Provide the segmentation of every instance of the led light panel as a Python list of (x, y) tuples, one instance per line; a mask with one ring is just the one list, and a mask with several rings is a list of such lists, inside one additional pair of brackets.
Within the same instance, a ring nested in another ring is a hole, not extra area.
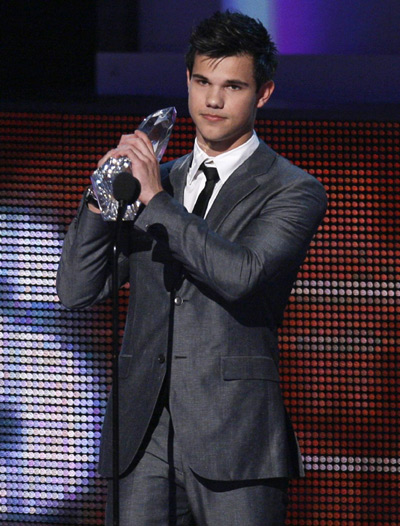
[[(286, 401), (303, 451), (307, 477), (292, 484), (288, 526), (393, 526), (400, 523), (399, 321), (399, 238), (400, 124), (389, 122), (300, 121), (258, 120), (257, 131), (272, 147), (320, 179), (329, 193), (329, 211), (294, 286), (281, 334), (281, 372)], [(0, 337), (1, 341), (0, 394), (0, 521), (4, 524), (102, 525), (104, 520), (105, 482), (95, 474), (101, 424), (110, 383), (112, 333), (109, 302), (89, 310), (68, 311), (59, 303), (55, 289), (55, 276), (63, 238), (98, 159), (117, 143), (121, 133), (129, 133), (138, 127), (144, 116), (1, 112), (0, 117), (2, 151), (0, 163)], [(192, 149), (194, 130), (191, 119), (179, 117), (164, 160), (183, 155)], [(129, 291), (121, 291), (122, 306), (125, 310)]]

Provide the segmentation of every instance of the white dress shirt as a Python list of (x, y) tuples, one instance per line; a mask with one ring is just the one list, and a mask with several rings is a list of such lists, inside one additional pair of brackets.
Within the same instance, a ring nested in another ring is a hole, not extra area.
[(209, 157), (199, 146), (197, 139), (195, 139), (192, 163), (188, 173), (184, 193), (184, 205), (189, 212), (192, 212), (197, 199), (205, 185), (206, 181), (204, 173), (199, 170), (200, 165), (205, 161), (207, 165), (217, 168), (220, 179), (215, 186), (207, 208), (206, 215), (222, 186), (233, 172), (245, 161), (252, 155), (259, 145), (259, 140), (254, 130), (252, 136), (243, 144), (233, 149), (214, 157)]

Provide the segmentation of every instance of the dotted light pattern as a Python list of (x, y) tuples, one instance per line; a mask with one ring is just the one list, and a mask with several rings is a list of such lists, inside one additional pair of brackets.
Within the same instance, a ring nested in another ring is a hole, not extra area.
[[(292, 485), (288, 526), (392, 526), (400, 524), (399, 377), (398, 349), (399, 335), (399, 220), (400, 124), (391, 122), (285, 121), (258, 120), (257, 131), (272, 147), (319, 178), (327, 189), (331, 206), (296, 283), (281, 332), (283, 390), (302, 448), (308, 476)], [(1, 113), (0, 120), (2, 146), (0, 199), (1, 261), (0, 278), (1, 396), (0, 519), (4, 524), (103, 524), (106, 485), (95, 473), (101, 423), (110, 381), (111, 324), (109, 303), (84, 311), (67, 312), (58, 302), (55, 290), (55, 275), (65, 229), (70, 222), (98, 158), (117, 143), (121, 133), (129, 133), (136, 129), (144, 116), (87, 115), (44, 113)], [(191, 151), (194, 129), (190, 119), (179, 117), (165, 157), (166, 161)], [(126, 308), (127, 290), (121, 293), (122, 306)]]

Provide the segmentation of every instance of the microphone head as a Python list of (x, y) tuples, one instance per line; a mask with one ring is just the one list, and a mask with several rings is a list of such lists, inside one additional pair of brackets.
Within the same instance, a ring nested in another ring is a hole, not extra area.
[(128, 172), (121, 172), (114, 178), (113, 185), (113, 192), (114, 198), (118, 201), (122, 201), (126, 204), (131, 204), (135, 202), (140, 194), (141, 190), (141, 186), (139, 180), (132, 176), (132, 174)]

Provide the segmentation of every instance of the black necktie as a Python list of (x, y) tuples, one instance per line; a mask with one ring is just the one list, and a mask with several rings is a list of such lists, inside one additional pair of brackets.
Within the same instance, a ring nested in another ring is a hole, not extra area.
[(218, 170), (214, 167), (209, 167), (205, 165), (204, 161), (199, 168), (206, 176), (206, 184), (204, 188), (199, 195), (196, 202), (194, 207), (192, 213), (197, 215), (201, 217), (204, 217), (208, 204), (214, 188), (219, 179)]

